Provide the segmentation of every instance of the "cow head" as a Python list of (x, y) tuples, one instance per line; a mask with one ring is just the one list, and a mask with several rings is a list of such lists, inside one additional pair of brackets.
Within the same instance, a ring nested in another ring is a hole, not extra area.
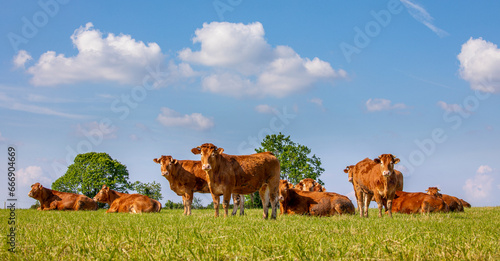
[(209, 171), (216, 168), (217, 166), (219, 156), (223, 153), (224, 149), (222, 148), (218, 148), (214, 145), (210, 143), (206, 143), (202, 145), (192, 149), (192, 153), (196, 155), (201, 154), (201, 157), (202, 169), (206, 171)]
[(302, 180), (294, 187), (297, 189), (305, 191), (314, 191), (314, 187), (318, 184), (319, 185), (314, 179), (308, 178), (306, 178)]
[(353, 181), (353, 171), (354, 165), (349, 165), (351, 166), (347, 166), (344, 170), (344, 172), (348, 174), (348, 181), (352, 183)]
[(393, 155), (391, 154), (382, 154), (377, 158), (373, 160), (375, 163), (380, 164), (380, 168), (381, 172), (384, 177), (388, 177), (394, 173), (394, 165), (398, 163), (399, 163), (400, 160)]
[(427, 194), (432, 195), (438, 197), (442, 197), (442, 194), (439, 193), (440, 190), (436, 187), (430, 187), (426, 190)]
[(174, 166), (179, 162), (170, 156), (166, 156), (162, 155), (159, 159), (155, 158), (153, 161), (161, 165), (161, 172), (164, 177), (167, 177), (172, 174), (174, 170)]
[(92, 200), (97, 201), (103, 203), (107, 203), (109, 200), (109, 193), (110, 189), (107, 185), (103, 185), (101, 189)]
[(29, 191), (28, 196), (33, 198), (36, 199), (40, 199), (42, 197), (42, 193), (43, 187), (40, 183), (36, 183), (32, 185), (31, 188), (30, 193)]
[(280, 180), (279, 187), (279, 200), (280, 202), (284, 202), (286, 200), (288, 193), (289, 189), (293, 188), (293, 184), (288, 182), (287, 180)]

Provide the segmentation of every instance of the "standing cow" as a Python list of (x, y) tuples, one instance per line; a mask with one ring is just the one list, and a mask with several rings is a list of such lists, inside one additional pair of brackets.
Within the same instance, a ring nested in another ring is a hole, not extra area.
[[(372, 160), (368, 158), (366, 158), (360, 162), (364, 162), (362, 164), (358, 163), (357, 165), (351, 165), (346, 167), (344, 170), (345, 173), (348, 173), (348, 181), (352, 183), (353, 185), (354, 191), (356, 191), (356, 184), (354, 184), (353, 175), (353, 174), (355, 170), (358, 165), (361, 166), (370, 162), (372, 162)], [(404, 180), (403, 176), (401, 172), (395, 169), (394, 170), (397, 182), (396, 185), (396, 191), (403, 191), (404, 184)], [(383, 204), (386, 212), (388, 210), (387, 205), (387, 203), (385, 199), (383, 199)], [(358, 204), (358, 209), (360, 213), (362, 212), (361, 207), (362, 206)], [(359, 194), (355, 193), (356, 198), (358, 201), (358, 195)], [(375, 198), (373, 198), (372, 201), (375, 201)]]
[(110, 213), (121, 212), (127, 213), (160, 212), (161, 208), (161, 203), (144, 195), (138, 194), (130, 194), (118, 192), (109, 188), (107, 185), (103, 185), (101, 189), (98, 193), (94, 198), (94, 200), (102, 203), (106, 203), (110, 206), (106, 213)]
[(221, 195), (223, 196), (224, 217), (228, 216), (228, 209), (230, 197), (232, 193), (241, 194), (249, 194), (258, 191), (262, 200), (263, 208), (263, 218), (268, 219), (268, 206), (271, 201), (272, 212), (271, 218), (276, 219), (277, 203), (279, 190), (280, 168), (280, 164), (277, 158), (271, 152), (266, 152), (249, 155), (243, 155), (239, 156), (223, 154), (224, 148), (218, 148), (209, 142), (192, 149), (192, 153), (196, 155), (201, 155), (202, 168), (208, 175), (208, 184), (213, 199), (216, 218), (219, 213), (218, 209)]
[(395, 174), (394, 165), (401, 161), (392, 154), (383, 154), (373, 160), (369, 160), (365, 159), (357, 164), (353, 169), (352, 175), (353, 179), (353, 184), (357, 199), (360, 212), (360, 217), (368, 217), (368, 207), (373, 197), (377, 203), (379, 210), (379, 217), (382, 217), (382, 212), (384, 201), (387, 201), (387, 207), (389, 216), (392, 217), (392, 200), (394, 199), (398, 181)]
[[(177, 160), (170, 156), (165, 156), (163, 155), (159, 158), (152, 159), (154, 162), (161, 165), (161, 174), (169, 181), (170, 189), (180, 196), (182, 196), (184, 209), (184, 215), (191, 215), (193, 196), (194, 192), (205, 193), (210, 193), (207, 180), (207, 175), (201, 166), (201, 161), (187, 160)], [(244, 195), (233, 194), (233, 198), (234, 206), (233, 215), (235, 215), (238, 206), (240, 206), (240, 215), (244, 215), (244, 210), (243, 206), (244, 202)]]
[(443, 199), (449, 207), (449, 210), (453, 212), (454, 211), (463, 212), (464, 210), (462, 203), (459, 199), (453, 196), (448, 195), (439, 193), (440, 190), (436, 187), (430, 187), (426, 190), (427, 194), (435, 196)]
[(45, 188), (39, 183), (36, 183), (31, 186), (31, 190), (28, 195), (28, 196), (38, 200), (40, 202), (40, 206), (37, 210), (97, 210), (98, 206), (96, 202), (86, 196), (72, 193), (62, 192)]

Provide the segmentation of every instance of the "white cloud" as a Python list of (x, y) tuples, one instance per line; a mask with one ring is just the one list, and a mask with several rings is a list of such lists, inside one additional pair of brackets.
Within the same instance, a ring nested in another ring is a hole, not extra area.
[(500, 50), (496, 44), (486, 41), (481, 38), (476, 39), (470, 38), (467, 42), (462, 45), (461, 52), (457, 57), (460, 62), (460, 70), (459, 68), (460, 75), (463, 79), (469, 82), (471, 89), (489, 93), (500, 93)]
[(439, 107), (448, 112), (459, 112), (463, 111), (463, 109), (460, 105), (456, 104), (447, 104), (447, 103), (443, 101), (439, 101), (437, 104)]
[(449, 35), (447, 32), (435, 26), (433, 23), (434, 18), (421, 6), (409, 0), (400, 0), (407, 9), (410, 15), (419, 22), (425, 25), (440, 37), (443, 37)]
[(87, 23), (84, 28), (83, 26), (74, 31), (71, 39), (78, 52), (77, 56), (67, 57), (63, 54), (57, 54), (53, 51), (49, 51), (41, 55), (36, 64), (28, 68), (27, 72), (33, 75), (31, 82), (35, 85), (50, 86), (62, 84), (69, 84), (86, 81), (111, 81), (123, 84), (132, 84), (141, 83), (147, 72), (147, 67), (154, 68), (160, 64), (164, 58), (159, 46), (155, 43), (151, 43), (145, 44), (141, 41), (137, 41), (129, 35), (115, 35), (110, 33), (104, 38), (102, 32), (93, 28), (93, 23)]
[(157, 118), (158, 121), (165, 126), (182, 127), (189, 128), (197, 130), (207, 130), (213, 127), (214, 125), (213, 119), (208, 118), (199, 113), (193, 113), (190, 115), (186, 115), (188, 114), (183, 115), (169, 108), (163, 107), (160, 113)]
[(277, 113), (277, 109), (276, 108), (266, 104), (260, 104), (262, 105), (257, 105), (255, 108), (256, 111), (263, 114), (273, 114)]
[(484, 174), (492, 172), (493, 170), (490, 166), (486, 165), (481, 165), (476, 172), (480, 174)]
[(334, 70), (328, 62), (323, 61), (316, 57), (312, 59), (300, 57), (291, 47), (283, 46), (271, 47), (264, 38), (264, 30), (262, 24), (257, 22), (246, 25), (241, 23), (214, 22), (203, 24), (203, 28), (196, 30), (193, 42), (202, 44), (200, 51), (193, 51), (187, 48), (179, 52), (179, 58), (186, 62), (204, 65), (214, 69), (202, 79), (203, 90), (237, 97), (250, 96), (270, 96), (281, 97), (310, 88), (319, 81), (332, 81), (339, 78), (345, 78), (348, 74), (343, 70)]
[(377, 98), (373, 99), (369, 98), (365, 104), (368, 111), (371, 112), (387, 110), (405, 109), (407, 107), (405, 104), (401, 103), (395, 104), (393, 106), (391, 101), (386, 99), (381, 99)]
[(492, 191), (492, 185), (494, 178), (490, 175), (486, 175), (478, 172), (473, 178), (467, 179), (463, 188), (466, 193), (468, 199), (471, 199), (475, 201), (487, 199)]
[(14, 68), (24, 68), (27, 61), (32, 60), (32, 58), (28, 53), (28, 52), (24, 50), (20, 50), (13, 60), (14, 66)]
[(102, 122), (98, 123), (97, 121), (88, 122), (83, 124), (77, 124), (75, 127), (76, 132), (76, 136), (81, 137), (88, 137), (97, 143), (101, 142), (104, 139), (113, 139), (117, 138), (117, 132), (118, 128), (116, 126), (108, 124), (107, 122)]
[(47, 187), (51, 184), (51, 179), (43, 175), (43, 172), (41, 167), (37, 166), (28, 166), (28, 167), (21, 169), (17, 170), (17, 179), (19, 183), (19, 185), (24, 186), (30, 186), (33, 184), (38, 182)]

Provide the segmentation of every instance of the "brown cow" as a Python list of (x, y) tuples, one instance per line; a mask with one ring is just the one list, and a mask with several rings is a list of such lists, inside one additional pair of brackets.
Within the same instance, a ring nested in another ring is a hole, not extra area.
[[(205, 193), (210, 193), (207, 180), (207, 174), (201, 167), (201, 161), (187, 160), (177, 160), (170, 156), (166, 156), (162, 155), (159, 159), (155, 158), (153, 161), (161, 165), (161, 173), (169, 182), (171, 190), (175, 192), (177, 195), (182, 196), (184, 208), (184, 215), (191, 215), (191, 209), (194, 192)], [(233, 215), (236, 214), (238, 206), (240, 207), (240, 215), (244, 215), (244, 197), (234, 193), (233, 198), (234, 206)]]
[(369, 160), (365, 159), (359, 162), (353, 169), (353, 184), (357, 199), (361, 217), (365, 216), (368, 217), (368, 208), (371, 200), (374, 197), (379, 209), (379, 217), (382, 217), (382, 210), (385, 199), (387, 202), (387, 207), (390, 217), (392, 217), (392, 201), (394, 198), (398, 181), (394, 169), (394, 165), (398, 163), (400, 160), (391, 154), (383, 154), (373, 160)]
[(311, 178), (306, 178), (302, 180), (297, 184), (296, 184), (294, 188), (299, 189), (305, 191), (309, 191), (326, 192), (326, 189), (320, 184), (313, 179)]
[(462, 212), (464, 211), (463, 206), (460, 200), (457, 198), (453, 196), (448, 195), (439, 193), (440, 190), (436, 187), (430, 187), (426, 190), (427, 194), (442, 198), (446, 203), (449, 207), (449, 210), (453, 212), (455, 211)]
[(28, 196), (38, 200), (40, 202), (40, 206), (37, 210), (97, 210), (98, 206), (96, 202), (84, 195), (76, 194), (72, 193), (62, 192), (45, 188), (39, 183), (36, 183), (31, 186), (31, 190), (28, 195)]
[[(396, 186), (396, 191), (403, 191), (404, 183), (404, 179), (402, 173), (399, 171), (394, 169), (397, 181)], [(354, 165), (349, 165), (351, 166), (347, 166), (344, 170), (345, 173), (348, 173), (348, 181), (352, 183), (355, 191), (355, 186), (356, 186), (353, 182), (353, 173), (356, 166)], [(368, 164), (365, 162), (371, 162), (372, 160), (368, 158), (366, 158), (360, 162), (364, 162), (364, 163), (359, 165)], [(387, 201), (383, 198), (383, 204), (386, 212), (388, 210), (387, 205)], [(358, 211), (361, 212), (361, 207), (362, 206), (358, 205)], [(358, 197), (357, 193), (355, 193), (356, 199), (358, 199)], [(375, 201), (375, 198), (373, 198), (372, 201)]]
[(155, 212), (160, 212), (161, 208), (161, 203), (144, 195), (138, 194), (131, 194), (123, 193), (112, 190), (107, 186), (103, 185), (101, 189), (98, 193), (94, 198), (94, 200), (102, 203), (106, 203), (110, 206), (106, 213), (112, 213), (119, 212), (132, 213)]
[(337, 214), (355, 214), (355, 210), (354, 206), (348, 197), (332, 192), (326, 192), (306, 191), (289, 187), (289, 183), (285, 180), (281, 180), (280, 183), (279, 197), (281, 214), (307, 214), (317, 216), (331, 216)]
[(410, 193), (401, 191), (396, 191), (396, 195), (393, 201), (392, 206), (392, 212), (395, 212), (409, 214), (419, 213), (442, 212), (448, 212), (449, 208), (445, 201), (440, 198), (427, 194), (419, 192), (414, 193)]
[(467, 202), (462, 199), (459, 199), (461, 202), (464, 208), (467, 207), (467, 208), (471, 208), (471, 207), (470, 203)]
[(262, 200), (263, 206), (263, 218), (268, 219), (268, 210), (269, 200), (271, 203), (272, 211), (271, 218), (276, 219), (277, 201), (279, 190), (280, 166), (278, 159), (272, 153), (268, 152), (239, 156), (223, 154), (224, 148), (217, 148), (214, 144), (207, 143), (192, 149), (193, 154), (201, 154), (202, 169), (206, 171), (208, 175), (208, 182), (211, 194), (213, 199), (215, 211), (215, 216), (218, 216), (218, 208), (220, 200), (220, 195), (223, 195), (223, 200), (224, 216), (228, 216), (228, 207), (231, 193), (244, 194), (249, 194), (258, 190)]

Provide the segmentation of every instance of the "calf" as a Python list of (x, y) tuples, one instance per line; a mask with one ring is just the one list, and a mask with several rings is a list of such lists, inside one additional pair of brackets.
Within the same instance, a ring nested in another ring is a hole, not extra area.
[(98, 206), (96, 202), (84, 195), (76, 194), (72, 193), (62, 192), (45, 188), (39, 183), (36, 183), (31, 186), (31, 190), (28, 195), (28, 196), (38, 200), (40, 202), (40, 206), (37, 210), (97, 210)]
[(215, 216), (219, 214), (218, 208), (221, 194), (223, 198), (224, 217), (228, 216), (228, 207), (231, 193), (242, 194), (249, 194), (258, 191), (261, 197), (263, 206), (263, 216), (266, 220), (268, 217), (269, 200), (271, 203), (272, 211), (271, 218), (275, 219), (276, 215), (280, 173), (280, 164), (277, 158), (270, 152), (266, 152), (249, 155), (244, 155), (240, 156), (223, 154), (224, 148), (217, 148), (214, 144), (207, 143), (192, 149), (192, 154), (201, 155), (202, 168), (208, 175), (208, 184), (214, 202)]
[(462, 212), (464, 211), (462, 203), (459, 199), (453, 196), (448, 195), (439, 193), (440, 190), (436, 187), (430, 187), (426, 190), (427, 194), (435, 196), (443, 199), (449, 207), (449, 210), (453, 212), (455, 211)]
[[(184, 208), (184, 215), (191, 215), (192, 203), (194, 192), (205, 193), (210, 193), (207, 180), (207, 175), (201, 166), (201, 161), (187, 160), (177, 160), (170, 156), (165, 156), (163, 155), (159, 158), (153, 159), (154, 162), (161, 165), (161, 173), (169, 182), (171, 190), (175, 192), (177, 195), (182, 196)], [(237, 211), (238, 205), (240, 208), (240, 215), (244, 215), (244, 195), (233, 194), (234, 209), (232, 214), (235, 215)]]
[(112, 190), (107, 186), (103, 185), (101, 189), (98, 193), (94, 198), (94, 200), (102, 203), (106, 203), (110, 206), (106, 213), (113, 213), (117, 212), (132, 213), (155, 212), (160, 212), (161, 208), (161, 203), (156, 200), (150, 198), (146, 196), (139, 194), (131, 194), (123, 193)]
[(313, 191), (322, 192), (326, 192), (326, 189), (320, 184), (313, 179), (309, 178), (306, 178), (302, 180), (297, 184), (296, 183), (295, 188), (298, 189), (306, 191)]
[(448, 212), (449, 208), (445, 201), (440, 198), (427, 194), (419, 192), (414, 193), (410, 193), (401, 191), (397, 191), (395, 198), (392, 205), (392, 211), (395, 212), (409, 214), (419, 213), (442, 212)]
[(279, 197), (281, 212), (281, 214), (307, 214), (317, 216), (329, 216), (337, 214), (355, 214), (355, 208), (351, 201), (345, 196), (331, 192), (325, 192), (305, 191), (293, 188), (290, 188), (289, 184), (285, 179), (280, 181)]
[(382, 217), (382, 209), (386, 200), (389, 217), (392, 217), (392, 201), (394, 198), (398, 181), (394, 169), (394, 165), (398, 163), (400, 160), (391, 154), (383, 154), (373, 160), (365, 159), (361, 161), (353, 168), (352, 173), (354, 190), (355, 190), (361, 217), (368, 217), (368, 207), (373, 197), (377, 203), (379, 210), (379, 217)]

